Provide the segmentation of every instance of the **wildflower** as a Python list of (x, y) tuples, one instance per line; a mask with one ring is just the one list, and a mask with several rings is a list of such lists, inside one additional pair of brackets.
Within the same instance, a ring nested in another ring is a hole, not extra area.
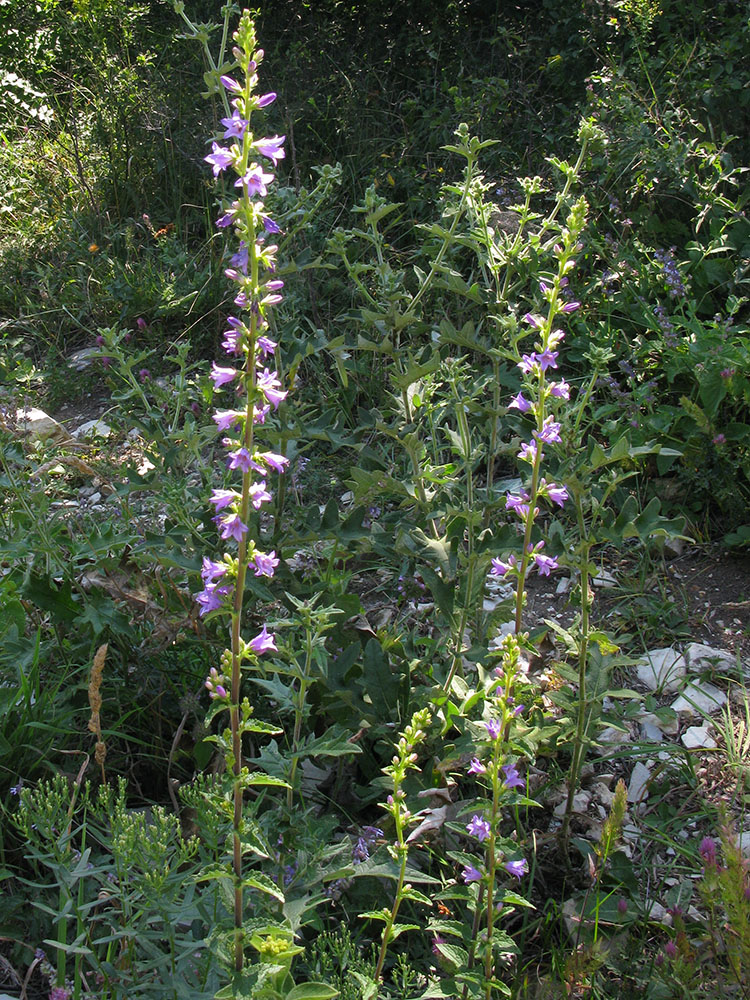
[(481, 843), (491, 835), (491, 827), (489, 821), (476, 813), (472, 818), (469, 824), (465, 828), (470, 835), (476, 837)]
[(438, 934), (433, 935), (432, 953), (437, 956), (441, 954), (439, 946), (440, 945), (445, 943), (445, 939)]
[(217, 142), (212, 142), (212, 152), (203, 158), (205, 161), (212, 165), (214, 177), (218, 177), (221, 172), (233, 163), (234, 157), (233, 153), (228, 149), (221, 147)]
[(561, 424), (555, 422), (551, 415), (544, 419), (542, 430), (534, 432), (534, 436), (539, 441), (549, 443), (561, 442), (560, 434)]
[(273, 354), (277, 346), (277, 343), (271, 339), (265, 336), (260, 336), (257, 341), (257, 345), (261, 353), (264, 357), (270, 354)]
[(257, 377), (257, 386), (264, 394), (268, 402), (276, 409), (281, 401), (286, 398), (288, 392), (279, 390), (281, 384), (275, 371), (271, 373), (266, 367)]
[(509, 404), (509, 408), (517, 408), (522, 414), (533, 409), (533, 404), (525, 398), (520, 391)]
[(551, 571), (558, 568), (558, 563), (556, 557), (550, 557), (538, 552), (534, 554), (533, 558), (540, 576), (549, 576)]
[(503, 765), (502, 770), (505, 776), (504, 785), (507, 789), (511, 789), (515, 787), (525, 788), (525, 781), (520, 777), (515, 764), (509, 764), (507, 765)]
[(726, 368), (720, 371), (720, 377), (723, 379), (728, 379), (732, 377), (736, 372), (736, 368)]
[(502, 728), (500, 720), (495, 719), (491, 719), (484, 722), (484, 725), (487, 730), (489, 737), (493, 740), (497, 740), (500, 736)]
[(245, 119), (235, 110), (231, 117), (221, 119), (221, 124), (225, 126), (224, 138), (234, 138), (241, 139), (249, 126), (249, 122)]
[(236, 501), (240, 500), (240, 496), (235, 490), (217, 489), (213, 489), (210, 501), (214, 506), (217, 512), (229, 506)]
[(528, 872), (528, 863), (526, 859), (522, 859), (514, 861), (506, 862), (503, 867), (512, 875), (519, 879)]
[(232, 470), (240, 470), (244, 473), (249, 472), (253, 466), (252, 458), (246, 448), (240, 447), (229, 454), (228, 467)]
[(574, 300), (565, 303), (560, 310), (564, 313), (571, 313), (575, 311), (580, 308), (581, 304), (580, 302)]
[[(558, 368), (557, 364), (558, 352), (551, 351), (548, 347), (544, 351), (537, 355), (536, 359), (542, 372), (546, 371), (549, 368)], [(553, 343), (554, 333), (550, 335), (549, 341), (551, 345)], [(559, 339), (563, 339), (561, 335)]]
[(93, 254), (94, 253), (95, 253), (99, 250), (99, 246), (95, 243), (91, 243), (88, 247), (88, 251)]
[(554, 397), (569, 400), (570, 384), (563, 380), (559, 382), (550, 382), (547, 387), (549, 394)]
[(261, 507), (263, 503), (269, 502), (272, 498), (271, 493), (267, 491), (263, 483), (255, 483), (250, 485), (249, 490), (250, 501), (253, 507), (257, 510)]
[(248, 647), (257, 654), (261, 654), (270, 651), (278, 651), (275, 642), (275, 636), (267, 631), (266, 625), (264, 624), (261, 632), (248, 643)]
[(148, 325), (144, 318), (140, 317), (136, 319), (136, 324), (139, 330), (143, 331), (146, 330)]
[(216, 411), (213, 417), (219, 431), (224, 431), (228, 429), (235, 423), (242, 419), (245, 415), (243, 411), (230, 410), (224, 411)]
[(553, 483), (548, 483), (542, 478), (539, 488), (539, 493), (548, 497), (552, 502), (557, 504), (563, 508), (565, 502), (569, 497), (566, 487), (563, 485), (557, 485)]
[(256, 99), (256, 104), (258, 108), (264, 108), (269, 105), (275, 100), (277, 96), (275, 92), (270, 92)]
[(262, 576), (273, 577), (276, 568), (279, 564), (279, 561), (274, 550), (269, 553), (256, 552), (251, 564), (255, 567), (254, 574), (257, 577)]
[(506, 575), (513, 570), (516, 566), (517, 561), (515, 555), (511, 554), (508, 558), (508, 562), (504, 562), (498, 558), (492, 558), (491, 563), (490, 575), (502, 577)]
[(276, 136), (257, 140), (253, 143), (253, 147), (261, 155), (273, 161), (275, 166), (281, 158), (282, 160), (285, 156), (285, 152), (282, 147), (285, 140), (285, 136)]
[(486, 773), (486, 768), (476, 756), (472, 760), (467, 770), (467, 774), (482, 774)]
[(230, 516), (218, 519), (220, 533), (220, 537), (226, 541), (229, 537), (233, 538), (240, 543), (248, 531), (248, 526), (243, 523), (237, 513)]
[(722, 433), (718, 433), (712, 440), (713, 445), (722, 445), (726, 443), (726, 436)]
[(617, 907), (618, 912), (622, 915), (626, 914), (628, 910), (628, 901), (624, 897), (618, 898)]
[(204, 556), (201, 572), (201, 576), (205, 584), (211, 584), (225, 575), (227, 568), (224, 563), (214, 561)]
[(474, 866), (467, 864), (462, 871), (462, 877), (465, 883), (468, 884), (472, 882), (480, 881), (482, 878), (482, 873)]
[(138, 373), (138, 377), (141, 382), (146, 382), (151, 378), (151, 374), (149, 368), (141, 368)]
[(673, 941), (667, 941), (664, 947), (664, 954), (670, 959), (674, 959), (677, 955), (677, 947)]
[(227, 591), (227, 588), (220, 588), (211, 583), (207, 583), (204, 590), (195, 594), (195, 600), (199, 607), (199, 614), (203, 616), (214, 610), (220, 609), (222, 602), (222, 598)]
[(269, 452), (257, 453), (257, 458), (278, 473), (283, 473), (289, 464), (289, 459), (284, 456)]
[(521, 445), (521, 448), (517, 456), (519, 459), (533, 464), (536, 460), (537, 452), (537, 444), (535, 440)]
[(717, 852), (717, 846), (715, 841), (710, 837), (705, 837), (700, 841), (699, 852), (708, 867), (712, 868), (716, 866)]
[(235, 182), (235, 187), (244, 187), (249, 197), (259, 196), (264, 199), (268, 193), (267, 186), (273, 179), (273, 174), (264, 172), (256, 162), (249, 166), (244, 175)]
[(233, 381), (238, 376), (238, 371), (231, 367), (222, 367), (213, 362), (210, 377), (214, 383), (214, 388), (217, 389)]
[(225, 88), (231, 92), (241, 94), (242, 92), (242, 88), (236, 81), (225, 75), (220, 76), (220, 81)]

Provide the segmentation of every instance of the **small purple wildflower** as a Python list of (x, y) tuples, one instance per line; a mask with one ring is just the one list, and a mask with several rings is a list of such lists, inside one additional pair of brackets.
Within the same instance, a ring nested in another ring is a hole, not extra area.
[(220, 531), (220, 537), (224, 540), (234, 538), (238, 543), (242, 541), (249, 529), (242, 521), (239, 514), (234, 514), (227, 517), (217, 519)]
[(212, 142), (212, 152), (203, 159), (212, 165), (214, 176), (215, 178), (234, 161), (234, 154), (229, 150), (220, 146), (216, 142)]
[(522, 859), (514, 861), (506, 862), (503, 867), (512, 875), (519, 879), (528, 872), (528, 863), (526, 859)]
[(502, 770), (505, 776), (504, 785), (507, 789), (511, 789), (515, 787), (524, 788), (526, 787), (525, 781), (520, 777), (515, 764), (502, 765)]
[(216, 389), (230, 383), (236, 378), (239, 373), (235, 368), (229, 367), (222, 367), (213, 362), (210, 376)]
[(491, 740), (497, 740), (500, 736), (502, 729), (501, 721), (497, 719), (490, 719), (483, 723)]
[(533, 558), (540, 576), (549, 576), (551, 571), (558, 568), (558, 560), (554, 557), (550, 557), (538, 552), (534, 554)]
[(465, 828), (470, 835), (475, 837), (481, 842), (489, 838), (491, 831), (490, 822), (478, 814), (475, 814)]
[(462, 877), (465, 883), (468, 884), (482, 880), (482, 874), (476, 867), (467, 864), (462, 871)]
[(278, 651), (275, 642), (275, 636), (267, 631), (266, 625), (264, 624), (261, 632), (248, 643), (248, 647), (257, 654), (261, 654), (270, 651)]
[(517, 560), (515, 555), (511, 554), (508, 558), (508, 562), (504, 562), (498, 558), (492, 558), (491, 563), (490, 575), (502, 577), (513, 571), (516, 567)]
[(484, 764), (476, 757), (472, 759), (472, 760), (467, 770), (467, 774), (476, 774), (478, 775), (486, 773), (486, 768)]
[(521, 413), (525, 413), (533, 409), (533, 404), (525, 398), (520, 391), (509, 404), (509, 409), (514, 408), (518, 409)]

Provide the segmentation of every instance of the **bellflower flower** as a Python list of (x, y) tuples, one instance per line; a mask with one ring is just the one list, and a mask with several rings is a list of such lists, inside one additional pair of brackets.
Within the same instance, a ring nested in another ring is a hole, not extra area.
[(489, 838), (491, 831), (490, 823), (482, 816), (475, 814), (466, 828), (467, 831), (470, 835), (475, 837), (481, 842)]
[(515, 787), (525, 788), (525, 781), (520, 777), (515, 764), (502, 765), (502, 770), (505, 776), (504, 785), (507, 789), (511, 789)]
[(477, 774), (477, 775), (486, 773), (486, 766), (476, 757), (472, 759), (472, 760), (467, 770), (467, 774)]
[(519, 392), (508, 405), (509, 408), (517, 408), (520, 412), (525, 413), (533, 409), (533, 404), (525, 398), (521, 392)]
[(497, 719), (491, 719), (484, 722), (484, 725), (487, 730), (490, 739), (495, 740), (499, 739), (502, 729), (501, 721)]
[(462, 871), (462, 879), (467, 884), (482, 880), (482, 873), (475, 867), (467, 864)]
[(274, 165), (277, 165), (278, 161), (286, 156), (283, 147), (285, 136), (275, 136), (256, 140), (253, 144), (253, 148), (261, 155), (273, 161)]
[(218, 177), (221, 172), (234, 162), (233, 154), (228, 150), (220, 146), (216, 142), (212, 142), (212, 152), (203, 159), (212, 165), (214, 177)]
[(520, 880), (521, 877), (528, 872), (528, 863), (526, 859), (522, 859), (514, 861), (506, 862), (504, 866), (507, 872)]
[(222, 367), (213, 362), (210, 376), (216, 389), (230, 383), (236, 378), (239, 373), (236, 369), (229, 367)]
[(278, 651), (273, 634), (269, 633), (264, 623), (261, 633), (248, 642), (248, 647), (258, 654), (270, 651)]

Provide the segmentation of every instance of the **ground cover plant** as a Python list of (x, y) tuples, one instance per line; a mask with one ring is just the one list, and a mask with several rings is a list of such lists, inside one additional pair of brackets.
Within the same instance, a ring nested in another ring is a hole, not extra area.
[[(269, 4), (257, 12), (199, 4), (6, 3), (11, 29), (0, 42), (3, 200), (0, 239), (0, 483), (0, 796), (0, 997), (460, 998), (746, 996), (750, 950), (747, 641), (750, 349), (748, 331), (747, 112), (740, 61), (750, 24), (739, 4), (683, 5), (647, 0), (560, 5), (384, 4)], [(696, 543), (722, 545), (717, 572), (738, 581), (717, 622), (677, 592), (686, 555)]]

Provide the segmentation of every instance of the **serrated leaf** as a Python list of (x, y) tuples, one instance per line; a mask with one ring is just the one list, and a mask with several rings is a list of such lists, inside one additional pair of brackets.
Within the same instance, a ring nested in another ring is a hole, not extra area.
[(447, 942), (436, 941), (433, 947), (438, 950), (441, 956), (457, 968), (467, 967), (468, 962), (468, 952), (460, 946)]
[(271, 896), (284, 903), (285, 899), (285, 895), (283, 891), (274, 881), (264, 874), (260, 872), (252, 872), (243, 877), (242, 883), (243, 887), (252, 888)]
[(416, 901), (428, 906), (432, 906), (432, 899), (410, 886), (410, 887), (403, 889), (403, 897)]

